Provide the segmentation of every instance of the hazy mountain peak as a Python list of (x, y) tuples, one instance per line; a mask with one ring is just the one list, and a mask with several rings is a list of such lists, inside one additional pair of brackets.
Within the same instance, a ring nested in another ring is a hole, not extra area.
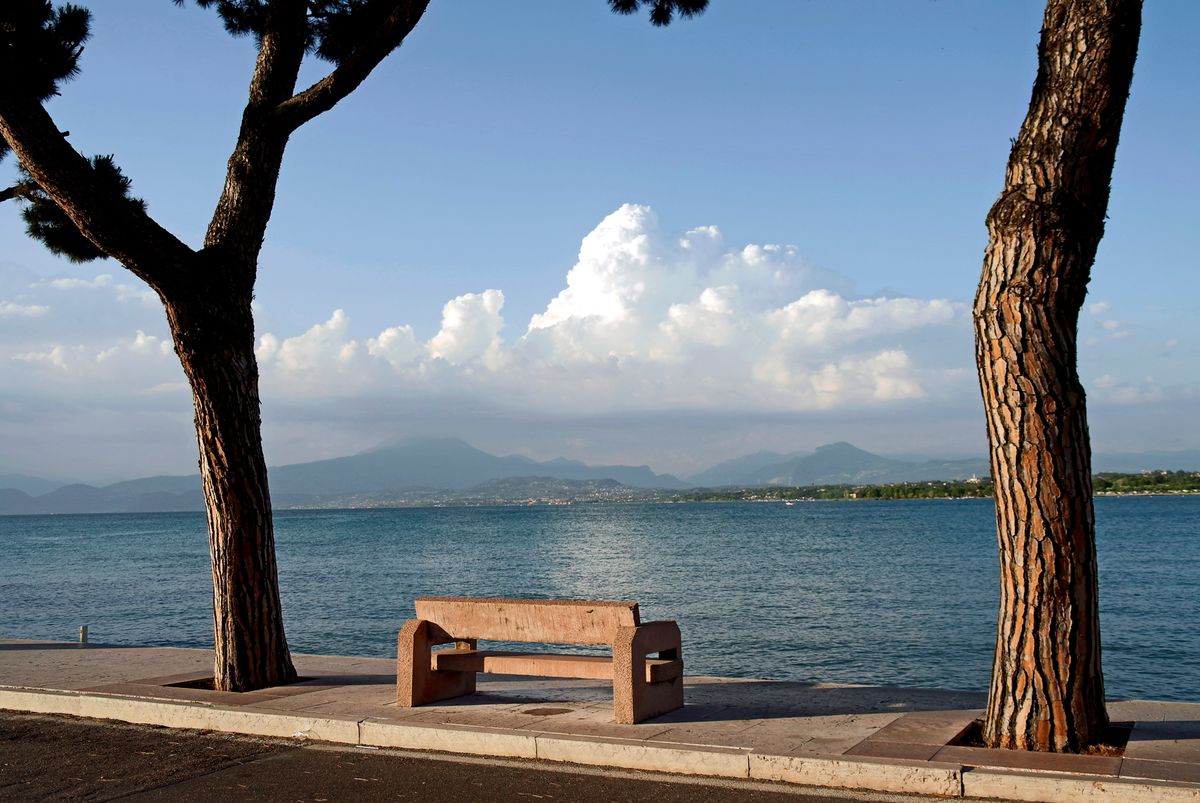
[(406, 436), (391, 439), (356, 455), (320, 461), (271, 467), (272, 492), (279, 494), (330, 495), (393, 491), (410, 488), (465, 489), (491, 479), (545, 475), (578, 480), (612, 479), (628, 486), (640, 488), (680, 488), (684, 484), (670, 475), (657, 475), (645, 467), (615, 466), (590, 466), (580, 462), (559, 459), (541, 463), (523, 455), (497, 456), (479, 449), (457, 437)]
[(815, 453), (819, 455), (828, 456), (836, 454), (859, 455), (869, 455), (876, 458), (878, 456), (861, 449), (845, 441), (839, 441), (832, 443), (816, 447)]
[(791, 455), (776, 455), (770, 452), (761, 452), (725, 462), (691, 478), (693, 482), (706, 485), (744, 486), (791, 485), (797, 486), (830, 484), (847, 485), (964, 478), (974, 474), (987, 475), (986, 460), (910, 462), (879, 456), (843, 441), (818, 446), (813, 453), (798, 453)]
[(36, 496), (48, 493), (67, 484), (66, 482), (52, 480), (20, 474), (0, 474), (0, 488), (19, 490), (31, 496)]

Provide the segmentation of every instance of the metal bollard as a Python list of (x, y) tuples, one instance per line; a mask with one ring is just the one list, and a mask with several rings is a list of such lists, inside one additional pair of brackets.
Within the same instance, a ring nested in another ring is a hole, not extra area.
[(79, 631), (79, 644), (86, 644), (88, 641), (88, 625), (85, 624), (80, 626)]

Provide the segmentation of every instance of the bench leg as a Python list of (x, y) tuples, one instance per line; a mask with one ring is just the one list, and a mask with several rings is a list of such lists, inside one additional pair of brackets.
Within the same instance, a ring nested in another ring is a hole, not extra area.
[(398, 637), (397, 678), (397, 706), (412, 707), (474, 693), (476, 689), (476, 672), (434, 671), (431, 667), (431, 649), (435, 641), (431, 638), (429, 623), (423, 620), (408, 620), (400, 631)]
[(684, 706), (682, 674), (670, 680), (647, 683), (645, 661), (650, 654), (655, 653), (666, 659), (682, 659), (681, 638), (678, 626), (674, 621), (658, 621), (639, 626), (620, 627), (614, 643), (613, 658), (614, 682), (614, 717), (616, 722), (623, 724), (634, 724), (666, 713)]

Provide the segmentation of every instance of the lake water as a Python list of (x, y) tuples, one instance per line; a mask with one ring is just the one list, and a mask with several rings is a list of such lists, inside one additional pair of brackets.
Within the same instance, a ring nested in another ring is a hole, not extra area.
[[(688, 674), (986, 690), (990, 668), (998, 593), (993, 507), (990, 500), (914, 501), (640, 505), (608, 504), (569, 506), (278, 512), (276, 520), (281, 582), (289, 644), (300, 652), (394, 657), (396, 633), (420, 595), (633, 599), (641, 602), (643, 619), (674, 618), (681, 624)], [(94, 642), (201, 647), (212, 644), (210, 581), (204, 520), (201, 513), (0, 517), (0, 636), (71, 641), (86, 622)], [(1136, 497), (1096, 499), (1106, 690), (1113, 698), (1200, 699), (1200, 498)]]

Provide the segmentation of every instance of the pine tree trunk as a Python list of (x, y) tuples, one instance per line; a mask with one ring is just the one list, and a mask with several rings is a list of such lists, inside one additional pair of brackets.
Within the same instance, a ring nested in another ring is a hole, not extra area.
[[(38, 100), (20, 82), (0, 80), (0, 140), (14, 151), (34, 183), (51, 198), (91, 244), (144, 280), (162, 298), (176, 348), (193, 393), (201, 472), (210, 532), (216, 662), (214, 682), (217, 689), (241, 691), (289, 682), (295, 678), (282, 624), (267, 473), (261, 443), (260, 406), (251, 309), (257, 262), (271, 213), (284, 152), (290, 133), (346, 98), (401, 43), (423, 15), (429, 0), (395, 0), (369, 30), (344, 27), (338, 43), (350, 50), (331, 73), (296, 95), (295, 88), (305, 54), (315, 43), (317, 21), (309, 3), (265, 2), (253, 22), (259, 50), (235, 149), (228, 162), (225, 184), (200, 251), (195, 251), (148, 217), (143, 206), (97, 181), (95, 168), (69, 144)], [(324, 9), (335, 19), (347, 19), (345, 9)], [(21, 188), (0, 189), (1, 203)]]
[(1004, 191), (988, 215), (989, 243), (974, 308), (977, 362), (986, 415), (995, 492), (1001, 583), (997, 641), (983, 736), (988, 746), (1041, 751), (1075, 751), (1101, 738), (1107, 726), (1101, 658), (1090, 448), (1083, 389), (1076, 370), (1077, 323), (1104, 223), (1114, 158), (1140, 32), (1141, 0), (1048, 0), (1039, 52), (1039, 70), (1028, 115), (1011, 152)]
[(237, 282), (222, 289), (212, 286), (181, 301), (166, 301), (168, 318), (179, 356), (193, 393), (202, 482), (208, 521), (212, 572), (215, 656), (214, 687), (221, 690), (245, 691), (288, 683), (296, 678), (284, 632), (275, 556), (273, 524), (265, 460), (262, 449), (258, 370), (255, 358), (250, 290)]

